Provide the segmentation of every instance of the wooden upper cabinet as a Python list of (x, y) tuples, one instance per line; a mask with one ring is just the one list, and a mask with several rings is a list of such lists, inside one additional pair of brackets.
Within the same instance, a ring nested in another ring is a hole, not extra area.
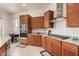
[(66, 5), (67, 9), (66, 7), (67, 13), (67, 26), (70, 27), (79, 27), (79, 3), (67, 3)]
[(78, 56), (78, 52), (79, 54), (78, 50), (78, 46), (76, 46), (76, 45), (64, 42), (62, 42), (62, 55), (65, 56)]
[(32, 21), (31, 19), (32, 25), (31, 23), (32, 28), (43, 28), (44, 27), (44, 23), (43, 20), (44, 22), (44, 17), (42, 16), (38, 16), (40, 17), (32, 17)]
[(21, 15), (20, 18), (20, 24), (27, 24), (28, 26), (28, 33), (31, 33), (32, 32), (31, 23), (31, 16), (29, 15)]
[(20, 18), (20, 24), (28, 24), (29, 16), (30, 15), (21, 15)]
[(54, 17), (53, 12), (54, 11), (49, 10), (48, 11), (44, 13), (44, 28), (50, 28), (50, 21), (53, 20), (53, 15)]

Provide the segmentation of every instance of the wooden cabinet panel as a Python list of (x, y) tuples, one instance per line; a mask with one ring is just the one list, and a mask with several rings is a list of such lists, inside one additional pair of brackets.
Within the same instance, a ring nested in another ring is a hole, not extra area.
[(61, 41), (54, 39), (52, 39), (52, 50), (51, 54), (57, 56), (61, 56), (62, 54), (62, 50)]
[(49, 10), (48, 11), (44, 13), (44, 28), (49, 28), (50, 26), (50, 21), (53, 20), (53, 11)]
[(68, 43), (64, 42), (62, 42), (62, 55), (65, 56), (78, 56), (78, 46)]
[(67, 26), (70, 27), (79, 27), (79, 3), (70, 3), (66, 4), (67, 8), (66, 7), (67, 13)]
[(39, 35), (28, 35), (28, 41), (27, 39), (28, 44), (37, 46), (41, 46), (41, 36)]
[(46, 48), (46, 37), (44, 36), (42, 36), (41, 42), (41, 46), (44, 48)]
[(46, 38), (46, 49), (50, 54), (51, 52), (51, 45), (52, 41), (51, 43), (51, 38), (47, 37)]
[(35, 45), (34, 39), (33, 35), (28, 35), (27, 40), (28, 44), (33, 45)]
[(34, 35), (35, 46), (41, 46), (41, 35)]
[(20, 24), (28, 24), (29, 15), (21, 15), (20, 18)]
[(28, 26), (28, 33), (31, 33), (32, 32), (31, 25), (31, 16), (29, 15), (21, 15), (20, 18), (20, 24), (27, 24)]
[(62, 55), (65, 56), (78, 56), (78, 53), (77, 52), (73, 52), (73, 51), (67, 48), (63, 47), (61, 48), (63, 48), (62, 51), (63, 51)]
[(7, 54), (7, 44), (5, 43), (0, 49), (0, 56), (6, 56)]
[(42, 16), (38, 17), (32, 17), (32, 21), (31, 19), (32, 23), (31, 27), (32, 25), (32, 28), (43, 28), (44, 27), (44, 23), (43, 20), (44, 22), (44, 17)]

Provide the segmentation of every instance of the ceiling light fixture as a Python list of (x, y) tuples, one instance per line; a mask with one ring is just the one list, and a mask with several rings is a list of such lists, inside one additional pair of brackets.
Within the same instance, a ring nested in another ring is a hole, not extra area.
[(22, 4), (23, 7), (27, 6), (25, 5), (27, 4)]

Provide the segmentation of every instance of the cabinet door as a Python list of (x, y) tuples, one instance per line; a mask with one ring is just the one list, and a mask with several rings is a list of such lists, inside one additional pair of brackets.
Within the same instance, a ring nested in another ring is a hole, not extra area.
[(20, 24), (28, 24), (28, 22), (29, 16), (27, 15), (21, 15), (20, 18)]
[(64, 46), (62, 50), (63, 52), (63, 56), (78, 56), (78, 53), (77, 52), (73, 52), (72, 50), (65, 47)]
[(43, 24), (44, 17), (42, 16), (38, 17), (32, 17), (32, 28), (43, 28), (44, 26), (44, 22)]
[(66, 11), (67, 9), (67, 26), (70, 27), (79, 27), (79, 3), (69, 3), (65, 6), (67, 6)]
[(45, 40), (46, 42), (46, 38), (43, 36), (42, 35), (41, 46), (44, 48), (46, 48), (45, 42), (46, 44)]
[(50, 54), (51, 52), (51, 38), (47, 37), (46, 38), (46, 49)]
[(78, 46), (75, 45), (70, 43), (62, 42), (62, 55), (65, 56), (77, 56), (78, 54)]
[(61, 41), (54, 39), (52, 39), (52, 53), (50, 54), (57, 56), (61, 56), (62, 54), (62, 52)]
[(34, 40), (34, 36), (32, 35), (28, 35), (28, 39), (27, 40), (28, 44), (33, 45), (35, 44)]
[(44, 26), (45, 28), (49, 28), (50, 26), (49, 25), (50, 23), (48, 22), (50, 22), (48, 18), (48, 14), (46, 12), (44, 15)]
[(44, 13), (44, 26), (45, 28), (49, 28), (50, 26), (50, 21), (53, 20), (53, 11), (49, 10), (48, 11)]
[(61, 46), (54, 44), (51, 46), (53, 47), (52, 50), (52, 54), (56, 56), (61, 56), (62, 54), (62, 53), (61, 49), (62, 51)]
[(39, 46), (41, 46), (41, 36), (39, 35), (34, 35), (34, 39), (35, 43), (34, 45)]
[(38, 18), (37, 23), (38, 28), (44, 28), (44, 17), (42, 16)]
[(32, 28), (37, 28), (37, 21), (33, 16), (32, 18), (31, 22), (32, 20), (32, 26), (31, 24)]

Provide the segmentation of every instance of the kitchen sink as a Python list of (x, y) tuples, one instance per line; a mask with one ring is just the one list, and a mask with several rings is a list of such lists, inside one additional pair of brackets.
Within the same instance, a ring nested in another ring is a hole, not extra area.
[(67, 39), (71, 37), (60, 35), (53, 34), (51, 35), (47, 35), (49, 36), (56, 37), (62, 39)]

